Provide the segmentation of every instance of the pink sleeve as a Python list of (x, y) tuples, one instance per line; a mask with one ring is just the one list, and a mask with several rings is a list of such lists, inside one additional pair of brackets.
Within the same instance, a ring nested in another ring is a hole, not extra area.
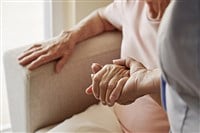
[(117, 0), (116, 0), (113, 2), (105, 8), (105, 9), (102, 13), (103, 17), (105, 17), (105, 19), (109, 21), (112, 25), (116, 27), (116, 28), (121, 30), (122, 24), (121, 17), (122, 19), (122, 12), (121, 14), (122, 8), (122, 2)]

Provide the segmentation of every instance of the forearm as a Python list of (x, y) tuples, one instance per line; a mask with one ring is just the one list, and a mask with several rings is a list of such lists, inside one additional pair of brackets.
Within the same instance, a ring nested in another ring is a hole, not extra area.
[(89, 38), (97, 35), (106, 31), (109, 31), (117, 29), (111, 24), (101, 15), (101, 11), (105, 9), (104, 8), (96, 10), (92, 13), (69, 30), (71, 33), (72, 31), (73, 40), (75, 43), (75, 44)]

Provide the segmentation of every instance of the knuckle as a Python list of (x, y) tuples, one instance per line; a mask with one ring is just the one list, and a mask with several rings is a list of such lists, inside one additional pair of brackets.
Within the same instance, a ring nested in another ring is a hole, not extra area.
[(111, 64), (107, 64), (103, 67), (106, 68), (108, 70), (109, 70), (113, 67), (112, 66)]
[(105, 67), (109, 67), (111, 65), (107, 64), (105, 65), (103, 66)]
[(116, 86), (112, 83), (109, 83), (108, 85), (108, 89), (112, 89)]
[(116, 99), (117, 95), (118, 94), (114, 93), (110, 96), (114, 99)]
[(93, 81), (95, 82), (99, 82), (100, 78), (99, 79), (98, 75), (94, 75)]
[(54, 50), (56, 51), (51, 51), (47, 53), (50, 55), (56, 57), (61, 57), (61, 52), (58, 51), (60, 50)]
[(126, 71), (124, 76), (130, 76), (130, 70), (129, 70), (127, 71)]
[(109, 105), (111, 103), (110, 96), (111, 95), (107, 95), (105, 101), (106, 99), (106, 101)]
[(59, 53), (57, 52), (53, 52), (52, 55), (55, 55), (53, 56), (58, 57), (59, 55)]
[(31, 54), (34, 56), (38, 56), (38, 52), (35, 52)]
[(114, 65), (112, 65), (113, 70), (114, 69), (116, 69), (120, 66)]
[(106, 88), (106, 82), (101, 82), (99, 86), (101, 87), (99, 88), (105, 90)]
[(46, 59), (44, 56), (40, 56), (40, 57), (37, 58), (42, 61)]

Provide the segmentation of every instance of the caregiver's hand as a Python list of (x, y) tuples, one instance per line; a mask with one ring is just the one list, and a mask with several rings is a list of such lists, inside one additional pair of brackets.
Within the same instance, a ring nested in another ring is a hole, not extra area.
[(49, 41), (41, 43), (35, 44), (31, 47), (25, 51), (18, 57), (19, 63), (23, 66), (27, 66), (28, 69), (31, 70), (35, 69), (44, 64), (54, 60), (58, 59), (57, 63), (55, 68), (56, 72), (60, 72), (63, 67), (67, 61), (70, 55), (73, 51), (75, 44), (75, 40), (72, 39), (72, 32), (62, 32), (60, 35), (53, 39)]
[[(103, 104), (111, 105), (110, 104), (110, 94), (111, 94), (113, 90), (119, 90), (116, 88), (121, 88), (127, 79), (128, 79), (129, 75), (129, 70), (124, 66), (117, 65), (113, 64), (110, 64), (106, 65), (102, 68), (96, 68), (100, 70), (92, 77), (92, 92), (96, 99), (97, 99), (101, 100)], [(88, 89), (89, 90), (88, 88), (86, 91), (86, 93)]]
[(125, 66), (128, 68), (130, 68), (130, 76), (123, 86), (121, 86), (118, 88), (114, 89), (111, 95), (110, 96), (111, 100), (110, 98), (111, 103), (115, 102), (115, 101), (119, 103), (124, 105), (129, 104), (133, 102), (138, 98), (144, 95), (149, 94), (155, 93), (159, 92), (160, 86), (160, 73), (159, 69), (148, 70), (144, 65), (131, 58), (126, 58), (128, 59), (124, 59), (114, 60), (113, 63), (119, 65)]

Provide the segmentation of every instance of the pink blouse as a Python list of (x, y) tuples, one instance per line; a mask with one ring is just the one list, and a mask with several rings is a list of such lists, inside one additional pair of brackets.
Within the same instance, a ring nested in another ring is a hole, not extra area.
[[(159, 22), (154, 22), (149, 20), (147, 16), (148, 9), (148, 5), (145, 4), (145, 1), (139, 0), (116, 0), (106, 8), (105, 13), (109, 22), (122, 31), (123, 37), (121, 48), (121, 58), (131, 57), (143, 63), (146, 67), (150, 69), (158, 67), (157, 49), (156, 42), (157, 33), (159, 25)], [(129, 105), (123, 106), (115, 103), (114, 109), (124, 131), (125, 132), (150, 132), (155, 133), (162, 132), (160, 133), (169, 132), (169, 126), (166, 114), (160, 105), (155, 102), (149, 95), (147, 95), (140, 98), (133, 103)]]

